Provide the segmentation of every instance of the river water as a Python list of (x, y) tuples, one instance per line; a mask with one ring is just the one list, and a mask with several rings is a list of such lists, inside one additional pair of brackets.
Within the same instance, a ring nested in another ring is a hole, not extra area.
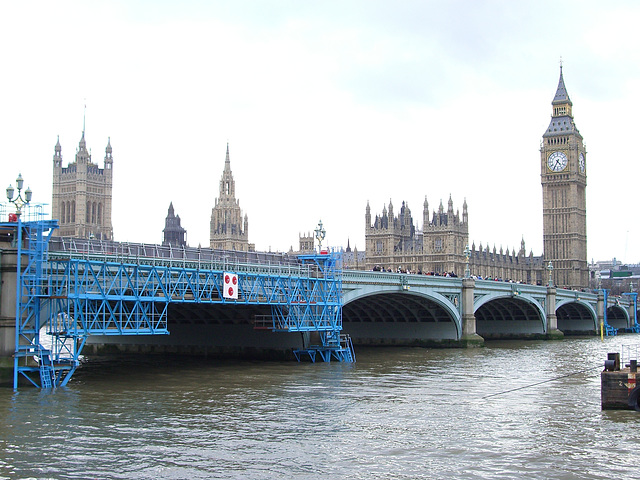
[(607, 352), (620, 351), (620, 345), (638, 343), (640, 338), (630, 335), (605, 339), (593, 338), (556, 341), (488, 342), (485, 348), (467, 350), (455, 349), (391, 348), (357, 349), (357, 363), (223, 362), (214, 360), (138, 359), (134, 363), (90, 361), (75, 375), (67, 387), (44, 392), (30, 387), (0, 389), (0, 479), (83, 479), (461, 479), (638, 479), (638, 450), (640, 446), (640, 413), (633, 411), (601, 411), (599, 375)]

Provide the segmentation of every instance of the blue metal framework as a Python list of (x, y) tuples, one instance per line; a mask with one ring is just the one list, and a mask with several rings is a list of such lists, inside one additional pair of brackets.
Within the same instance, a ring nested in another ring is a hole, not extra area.
[[(342, 334), (342, 310), (341, 253), (333, 253), (301, 256), (297, 266), (246, 265), (236, 264), (234, 268), (238, 281), (237, 299), (226, 298), (223, 291), (224, 274), (229, 271), (230, 265), (203, 264), (199, 262), (176, 262), (160, 258), (128, 258), (113, 256), (92, 257), (47, 251), (48, 240), (58, 223), (54, 221), (39, 220), (31, 222), (18, 222), (18, 292), (16, 296), (16, 352), (13, 388), (17, 388), (19, 374), (36, 386), (44, 388), (66, 385), (78, 366), (83, 347), (89, 335), (147, 335), (168, 334), (167, 313), (169, 303), (263, 304), (271, 307), (271, 316), (255, 320), (254, 328), (266, 328), (276, 332), (318, 332), (305, 337), (319, 340), (293, 352), (298, 361), (304, 353), (314, 361), (318, 353), (323, 360), (356, 361), (350, 338)], [(51, 339), (51, 348), (43, 347), (40, 336), (44, 326)], [(21, 257), (28, 257), (27, 266), (21, 267)]]
[[(325, 363), (334, 358), (342, 362), (355, 362), (355, 354), (351, 340), (349, 336), (340, 334), (342, 327), (342, 284), (341, 267), (342, 255), (338, 253), (322, 253), (318, 255), (299, 255), (302, 264), (311, 266), (316, 273), (315, 278), (308, 279), (313, 285), (308, 285), (307, 294), (300, 290), (287, 307), (286, 311), (293, 318), (314, 318), (313, 327), (305, 325), (296, 331), (319, 331), (319, 341), (314, 344), (309, 344), (305, 348), (294, 350), (295, 356), (299, 362), (302, 356), (307, 354), (313, 363), (318, 353)], [(274, 321), (282, 313), (283, 309), (274, 312)]]
[(608, 289), (603, 289), (604, 297), (604, 317), (603, 322), (604, 334), (607, 336), (616, 336), (618, 333), (618, 329), (608, 324), (607, 314), (608, 304)]
[[(46, 278), (43, 261), (46, 255), (49, 238), (57, 226), (57, 221), (45, 220), (42, 205), (33, 205), (24, 210), (25, 222), (20, 214), (15, 221), (0, 224), (5, 231), (11, 232), (16, 248), (17, 281), (16, 286), (16, 312), (14, 366), (14, 388), (17, 388), (20, 373), (36, 386), (53, 386), (55, 374), (50, 350), (42, 346), (40, 342), (42, 305), (41, 299), (47, 294), (42, 281)], [(37, 363), (33, 362), (33, 358), (38, 359)]]

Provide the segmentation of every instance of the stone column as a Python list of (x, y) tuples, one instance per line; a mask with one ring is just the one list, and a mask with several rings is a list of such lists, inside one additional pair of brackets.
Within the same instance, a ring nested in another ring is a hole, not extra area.
[(598, 293), (597, 302), (597, 306), (596, 308), (597, 318), (596, 332), (599, 336), (600, 332), (601, 326), (602, 324), (603, 326), (605, 317), (604, 316), (606, 306), (604, 300), (604, 293), (601, 289)]
[(635, 310), (634, 306), (633, 297), (629, 296), (630, 297), (627, 297), (631, 303), (630, 304), (627, 309), (629, 316), (629, 320), (627, 326), (627, 328), (632, 328), (634, 324), (635, 320)]
[(557, 291), (555, 287), (551, 285), (547, 286), (546, 305), (547, 334), (547, 338), (552, 339), (561, 339), (565, 335), (558, 328), (557, 324), (556, 307), (556, 295)]
[(461, 303), (462, 319), (462, 331), (461, 344), (466, 347), (473, 347), (482, 346), (484, 343), (484, 339), (476, 333), (476, 321), (474, 313), (474, 298), (475, 280), (472, 278), (464, 278), (462, 281), (462, 299)]

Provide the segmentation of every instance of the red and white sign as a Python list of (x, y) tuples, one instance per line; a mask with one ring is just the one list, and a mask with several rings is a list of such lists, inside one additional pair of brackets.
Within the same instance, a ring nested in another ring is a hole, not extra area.
[(223, 275), (223, 297), (229, 299), (237, 299), (239, 286), (238, 281), (238, 275), (234, 273), (225, 272)]

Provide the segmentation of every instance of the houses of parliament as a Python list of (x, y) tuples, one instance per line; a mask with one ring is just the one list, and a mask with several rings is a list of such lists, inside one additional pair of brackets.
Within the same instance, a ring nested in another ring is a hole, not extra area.
[(422, 214), (423, 228), (421, 232), (416, 228), (409, 206), (404, 202), (395, 216), (391, 200), (381, 213), (373, 217), (368, 203), (365, 212), (366, 268), (399, 269), (421, 273), (461, 275), (465, 270), (468, 257), (470, 271), (478, 277), (545, 285), (551, 269), (555, 285), (566, 288), (581, 289), (589, 286), (589, 273), (587, 261), (586, 209), (586, 151), (582, 137), (575, 124), (572, 112), (572, 103), (566, 89), (561, 66), (560, 77), (552, 105), (551, 120), (541, 139), (540, 161), (543, 202), (543, 233), (544, 255), (536, 256), (531, 252), (527, 255), (523, 238), (518, 251), (496, 251), (495, 247), (469, 245), (467, 200), (462, 204), (462, 215), (454, 209), (451, 197), (445, 209), (442, 203), (432, 213), (425, 197)]
[[(489, 245), (469, 245), (468, 210), (466, 199), (462, 205), (462, 213), (454, 209), (452, 197), (432, 210), (425, 196), (422, 212), (422, 230), (418, 228), (408, 204), (403, 201), (396, 213), (392, 201), (383, 206), (382, 212), (373, 216), (368, 201), (365, 212), (365, 252), (351, 252), (349, 245), (344, 260), (344, 268), (399, 270), (427, 274), (463, 276), (467, 265), (474, 276), (545, 285), (551, 272), (555, 286), (577, 289), (586, 288), (590, 282), (587, 261), (586, 211), (586, 151), (582, 137), (574, 122), (572, 107), (560, 66), (559, 82), (552, 103), (551, 120), (543, 134), (540, 150), (540, 161), (543, 202), (543, 236), (544, 254), (539, 256), (526, 252), (524, 238), (518, 251), (489, 249)], [(111, 142), (107, 140), (103, 169), (94, 163), (87, 149), (84, 130), (74, 160), (63, 168), (60, 141), (56, 143), (53, 161), (52, 216), (60, 222), (56, 235), (113, 240), (112, 216), (113, 160)], [(224, 167), (210, 220), (210, 248), (244, 251), (252, 251), (256, 248), (248, 239), (248, 215), (243, 215), (236, 194), (227, 145)], [(163, 232), (163, 245), (181, 248), (186, 245), (186, 233), (170, 202)], [(299, 238), (299, 253), (314, 250), (313, 236), (302, 234)]]

